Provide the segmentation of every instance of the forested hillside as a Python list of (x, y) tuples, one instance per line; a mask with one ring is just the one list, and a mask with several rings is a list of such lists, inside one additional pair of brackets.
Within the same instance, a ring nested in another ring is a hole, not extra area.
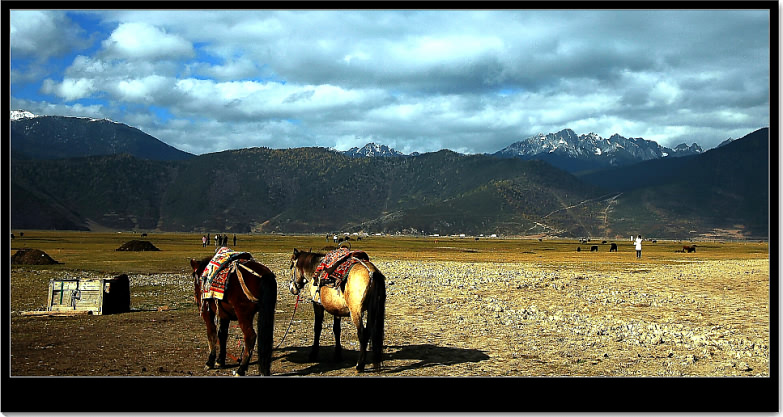
[[(139, 160), (129, 156), (98, 157), (47, 161), (13, 161), (12, 175), (18, 196), (35, 195), (40, 211), (49, 211), (79, 227), (95, 227), (153, 229), (170, 231), (291, 232), (372, 231), (379, 232), (412, 231), (428, 233), (520, 233), (530, 230), (542, 215), (600, 194), (598, 188), (586, 187), (572, 176), (542, 162), (501, 159), (479, 155), (467, 156), (448, 151), (444, 151), (406, 158), (354, 158), (322, 148), (273, 149), (251, 148), (203, 155), (183, 161), (160, 162)], [(13, 216), (13, 227), (36, 228), (34, 218)], [(554, 230), (571, 230), (570, 225), (554, 224)], [(38, 223), (44, 228), (57, 227), (50, 221)]]
[(12, 228), (148, 230), (245, 233), (250, 232), (299, 233), (366, 232), (487, 235), (624, 236), (632, 234), (679, 239), (719, 235), (740, 238), (769, 237), (769, 130), (764, 129), (697, 156), (669, 159), (665, 158), (577, 177), (541, 161), (459, 154), (448, 150), (400, 158), (353, 157), (325, 148), (270, 149), (250, 148), (207, 154), (178, 161), (152, 161), (124, 155), (48, 160), (12, 159)]

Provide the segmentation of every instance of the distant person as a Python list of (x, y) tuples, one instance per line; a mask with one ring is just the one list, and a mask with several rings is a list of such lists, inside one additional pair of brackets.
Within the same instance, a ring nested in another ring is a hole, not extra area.
[(217, 248), (220, 244), (220, 235), (216, 234), (215, 237), (215, 245)]
[(202, 247), (206, 247), (207, 243), (207, 239), (206, 235), (202, 235)]
[(236, 234), (234, 234), (233, 237), (233, 246), (236, 246), (237, 240)]
[(635, 247), (637, 256), (637, 260), (641, 258), (642, 244), (642, 238), (639, 234), (635, 241)]

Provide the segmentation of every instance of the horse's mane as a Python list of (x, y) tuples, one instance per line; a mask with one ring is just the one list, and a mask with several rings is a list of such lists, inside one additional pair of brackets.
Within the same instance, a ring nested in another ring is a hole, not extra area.
[(307, 261), (311, 261), (314, 259), (318, 258), (322, 258), (326, 256), (326, 254), (318, 252), (306, 251), (300, 251), (299, 253), (299, 257), (303, 257), (304, 256)]
[(322, 253), (307, 251), (299, 251), (297, 257), (296, 264), (301, 265), (305, 268), (307, 273), (312, 273), (321, 261), (326, 255)]
[(202, 273), (212, 258), (212, 256), (207, 256), (205, 257), (199, 261), (199, 267), (197, 271), (193, 271), (199, 275)]

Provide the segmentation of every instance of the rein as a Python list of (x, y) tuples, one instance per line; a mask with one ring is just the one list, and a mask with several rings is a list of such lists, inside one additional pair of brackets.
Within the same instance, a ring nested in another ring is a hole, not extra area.
[(275, 348), (276, 349), (278, 349), (282, 344), (287, 336), (288, 333), (293, 322), (293, 319), (297, 309), (299, 302), (301, 293), (297, 295), (297, 297), (296, 302), (293, 311), (289, 324), (282, 339), (281, 340)]
[[(301, 294), (301, 289), (299, 293), (298, 292), (292, 315), (287, 328), (281, 340), (275, 348), (276, 349), (280, 347), (285, 340), (289, 332), (291, 326), (300, 300)], [(296, 267), (292, 263), (292, 279), (291, 283), (294, 285), (295, 280), (296, 276)]]

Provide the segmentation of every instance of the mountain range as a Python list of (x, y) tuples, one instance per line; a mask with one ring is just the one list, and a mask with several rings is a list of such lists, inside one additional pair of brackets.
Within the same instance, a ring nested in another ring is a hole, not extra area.
[(540, 134), (514, 143), (494, 154), (499, 157), (515, 157), (525, 159), (537, 159), (546, 161), (555, 166), (570, 172), (574, 172), (589, 169), (623, 166), (644, 161), (670, 157), (678, 157), (699, 154), (705, 152), (698, 144), (694, 143), (690, 146), (684, 143), (677, 146), (673, 149), (662, 146), (653, 141), (640, 138), (626, 138), (616, 133), (606, 139), (592, 132), (586, 135), (577, 135), (572, 129), (565, 129), (556, 133)]
[[(371, 144), (344, 152), (321, 148), (270, 149), (251, 148), (197, 155), (176, 150), (137, 129), (110, 121), (84, 118), (34, 117), (25, 114), (12, 118), (11, 215), (13, 229), (147, 230), (152, 231), (321, 233), (341, 231), (539, 235), (562, 236), (624, 236), (639, 233), (649, 236), (687, 238), (716, 234), (744, 238), (769, 236), (769, 130), (765, 128), (705, 153), (693, 147), (691, 156), (669, 157), (689, 150), (657, 148), (655, 142), (614, 136), (607, 141), (590, 134), (580, 138), (568, 130), (544, 136), (562, 145), (591, 141), (618, 155), (624, 151), (607, 149), (614, 142), (648, 156), (648, 161), (573, 174), (541, 160), (486, 155), (463, 155), (448, 150), (407, 156), (383, 145)], [(52, 149), (64, 140), (73, 145), (57, 154)], [(48, 152), (34, 152), (28, 144), (36, 142)], [(98, 122), (107, 126), (93, 130)]]
[(385, 145), (381, 145), (371, 142), (360, 148), (359, 147), (355, 147), (343, 152), (345, 155), (353, 157), (403, 157), (407, 155)]

